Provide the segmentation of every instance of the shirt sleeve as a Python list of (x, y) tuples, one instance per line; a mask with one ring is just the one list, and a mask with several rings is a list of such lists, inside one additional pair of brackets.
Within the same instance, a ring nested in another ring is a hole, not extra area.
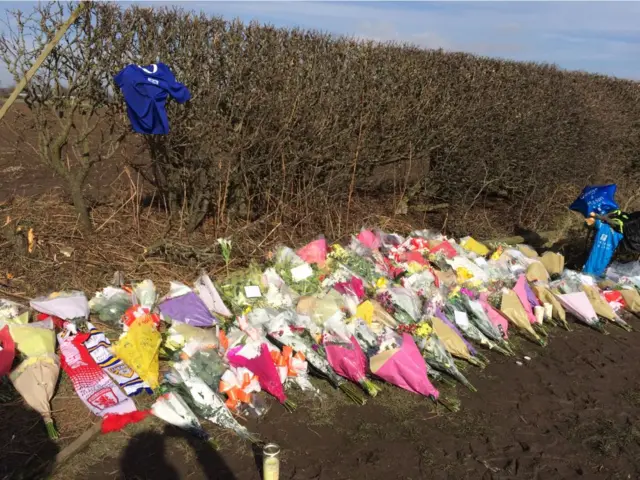
[(174, 75), (169, 68), (169, 67), (163, 64), (157, 65), (164, 70), (164, 77), (167, 84), (168, 92), (171, 97), (179, 103), (184, 103), (191, 99), (191, 95), (189, 89), (183, 84), (177, 81)]

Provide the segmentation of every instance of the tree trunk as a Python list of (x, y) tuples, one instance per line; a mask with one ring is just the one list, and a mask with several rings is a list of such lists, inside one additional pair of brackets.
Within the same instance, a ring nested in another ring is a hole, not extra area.
[(79, 216), (79, 222), (82, 230), (86, 233), (93, 232), (93, 227), (88, 208), (82, 190), (82, 183), (73, 178), (68, 178), (69, 185), (69, 189), (76, 212)]

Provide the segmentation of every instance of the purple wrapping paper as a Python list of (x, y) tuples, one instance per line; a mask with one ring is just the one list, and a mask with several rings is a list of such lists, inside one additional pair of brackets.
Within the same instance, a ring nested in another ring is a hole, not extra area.
[(197, 327), (208, 327), (218, 323), (218, 320), (209, 311), (199, 296), (192, 291), (187, 294), (165, 300), (158, 307), (163, 316), (170, 318), (174, 322), (183, 323)]
[(539, 306), (541, 305), (538, 299), (533, 291), (530, 286), (528, 282), (525, 282), (525, 290), (527, 297), (528, 300), (532, 307)]

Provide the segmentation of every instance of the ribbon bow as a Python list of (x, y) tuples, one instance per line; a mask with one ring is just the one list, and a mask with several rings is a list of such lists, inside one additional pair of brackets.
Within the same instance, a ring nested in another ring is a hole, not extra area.
[(304, 355), (300, 352), (297, 352), (294, 356), (292, 347), (284, 345), (281, 353), (279, 350), (271, 350), (270, 354), (277, 368), (282, 381), (288, 377), (296, 377), (301, 368), (300, 362), (305, 362), (306, 360)]
[(231, 410), (237, 410), (240, 403), (250, 404), (251, 398), (250, 393), (260, 391), (258, 379), (252, 372), (245, 368), (230, 368), (224, 373), (219, 383), (219, 391), (226, 394), (228, 398), (224, 404)]

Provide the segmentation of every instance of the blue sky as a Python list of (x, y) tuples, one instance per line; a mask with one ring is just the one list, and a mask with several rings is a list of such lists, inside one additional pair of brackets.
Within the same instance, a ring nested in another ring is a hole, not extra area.
[[(228, 2), (179, 2), (183, 8), (249, 21), (254, 20), (279, 26), (295, 26), (383, 41), (407, 41), (424, 47), (469, 52), (488, 56), (530, 61), (554, 63), (565, 69), (589, 71), (640, 80), (640, 2), (577, 2), (518, 1), (472, 2), (455, 1), (443, 2), (330, 2), (324, 1), (308, 2), (242, 1)], [(0, 9), (15, 8), (30, 9), (33, 2), (0, 2)], [(6, 69), (0, 64), (0, 82), (5, 85), (10, 82)], [(141, 2), (150, 5), (169, 5), (158, 1)], [(125, 6), (132, 2), (120, 2)]]

